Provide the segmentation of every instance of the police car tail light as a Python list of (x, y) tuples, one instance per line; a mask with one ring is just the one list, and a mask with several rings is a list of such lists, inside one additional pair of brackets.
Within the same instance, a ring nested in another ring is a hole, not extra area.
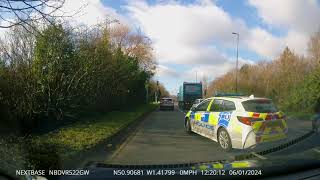
[(252, 126), (251, 125), (251, 118), (247, 117), (245, 117), (237, 116), (238, 120), (242, 123), (248, 125)]
[(261, 121), (264, 119), (252, 117), (247, 117), (237, 116), (238, 120), (242, 123), (250, 126), (253, 125), (251, 124), (257, 121)]
[(272, 116), (271, 115), (267, 115), (265, 119), (266, 120), (271, 120), (272, 118)]

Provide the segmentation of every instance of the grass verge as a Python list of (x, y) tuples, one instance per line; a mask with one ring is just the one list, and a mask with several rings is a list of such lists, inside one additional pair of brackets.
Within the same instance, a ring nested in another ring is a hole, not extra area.
[(37, 137), (33, 137), (32, 144), (38, 145), (43, 144), (50, 144), (51, 146), (55, 146), (57, 153), (64, 158), (68, 158), (84, 150), (89, 149), (93, 147), (114, 134), (130, 123), (135, 120), (141, 116), (146, 112), (154, 110), (158, 106), (155, 104), (149, 104), (140, 106), (130, 111), (122, 112), (110, 112), (103, 115), (99, 114), (95, 114), (90, 117), (92, 118), (87, 118), (71, 125), (61, 128), (53, 132)]

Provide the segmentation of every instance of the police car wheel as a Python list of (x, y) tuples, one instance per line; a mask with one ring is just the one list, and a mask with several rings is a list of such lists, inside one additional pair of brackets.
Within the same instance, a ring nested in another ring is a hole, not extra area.
[(231, 142), (231, 140), (227, 131), (223, 128), (219, 130), (218, 137), (218, 141), (221, 148), (226, 151), (230, 151), (232, 147)]
[(192, 130), (191, 132), (191, 126), (189, 118), (188, 120), (187, 118), (185, 124), (186, 132), (190, 134), (191, 134)]

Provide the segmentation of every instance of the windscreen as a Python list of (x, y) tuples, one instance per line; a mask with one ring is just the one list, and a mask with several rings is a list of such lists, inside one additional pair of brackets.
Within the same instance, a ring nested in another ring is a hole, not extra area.
[(259, 100), (251, 100), (243, 102), (242, 103), (243, 106), (246, 111), (250, 112), (267, 113), (271, 113), (276, 112), (278, 111), (276, 107), (272, 101), (270, 100), (263, 99)]
[(201, 94), (201, 85), (195, 84), (191, 84), (189, 85), (185, 85), (185, 93), (188, 94)]
[[(3, 172), (12, 175), (12, 179), (44, 179), (36, 176), (43, 176), (49, 179), (107, 179), (151, 179), (156, 176), (162, 179), (171, 178), (184, 179), (211, 178), (236, 179), (238, 175), (260, 179), (276, 172), (284, 174), (295, 173), (284, 171), (275, 160), (280, 159), (281, 166), (291, 169), (302, 169), (291, 163), (297, 160), (298, 164), (307, 168), (306, 163), (317, 159), (320, 165), (320, 133), (310, 133), (320, 131), (320, 20), (320, 0), (291, 1), (243, 0), (140, 0), (138, 4), (130, 0), (0, 0), (0, 180)], [(259, 176), (251, 170), (258, 170), (267, 161), (267, 170)], [(79, 170), (91, 170), (85, 177)]]
[(168, 102), (169, 103), (173, 101), (172, 99), (163, 99), (160, 101), (164, 102)]

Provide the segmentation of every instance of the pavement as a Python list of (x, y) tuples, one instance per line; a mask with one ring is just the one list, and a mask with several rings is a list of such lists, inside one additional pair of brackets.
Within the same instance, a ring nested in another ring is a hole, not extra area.
[[(103, 163), (132, 165), (161, 164), (173, 164), (199, 162), (204, 162), (220, 160), (234, 160), (235, 156), (243, 154), (266, 150), (291, 141), (308, 133), (311, 129), (311, 121), (304, 120), (302, 121), (291, 119), (287, 120), (289, 130), (287, 139), (275, 142), (267, 143), (253, 149), (239, 150), (233, 150), (230, 152), (225, 152), (220, 148), (218, 143), (196, 134), (186, 134), (184, 127), (184, 113), (177, 108), (173, 111), (163, 111), (157, 110), (147, 116), (138, 127), (126, 140), (118, 149), (114, 151), (112, 155), (106, 157)], [(257, 158), (263, 159), (263, 156), (257, 155)]]

